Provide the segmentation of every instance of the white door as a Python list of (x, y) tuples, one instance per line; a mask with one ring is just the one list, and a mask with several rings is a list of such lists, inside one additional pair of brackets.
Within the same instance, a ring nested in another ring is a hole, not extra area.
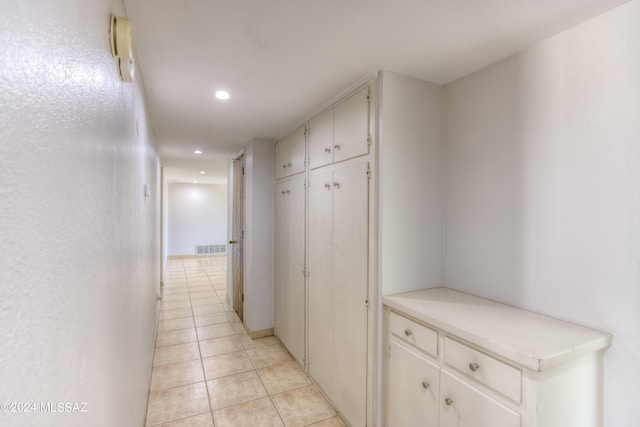
[(464, 383), (443, 370), (441, 374), (440, 409), (440, 427), (521, 427), (520, 415), (478, 390)]
[(368, 242), (368, 208), (369, 180), (367, 175), (368, 161), (345, 166), (312, 170), (309, 179), (309, 341), (309, 371), (311, 375), (351, 425), (357, 427), (366, 426), (367, 368), (367, 346), (368, 330), (367, 326)]
[(368, 162), (364, 161), (344, 167), (335, 167), (333, 177), (333, 269), (334, 275), (332, 283), (334, 300), (333, 310), (334, 332), (334, 371), (338, 384), (331, 398), (351, 425), (357, 427), (366, 426), (367, 366), (367, 354), (368, 330), (367, 326), (368, 266), (368, 212), (369, 196)]
[(389, 353), (387, 403), (388, 407), (387, 427), (438, 427), (439, 395), (439, 384), (440, 368), (416, 353), (399, 344), (395, 340), (391, 340)]
[(334, 108), (334, 154), (333, 161), (337, 162), (369, 153), (369, 88), (365, 87), (355, 94)]
[(295, 359), (304, 364), (305, 324), (305, 310), (304, 271), (305, 201), (304, 176), (299, 176), (277, 184), (275, 196), (276, 232), (276, 252), (275, 256), (276, 276), (276, 331), (279, 338)]
[(309, 373), (323, 390), (328, 394), (334, 388), (333, 361), (334, 346), (333, 297), (333, 289), (331, 285), (333, 278), (332, 269), (333, 221), (333, 175), (331, 169), (324, 168), (310, 172), (309, 180), (309, 224), (308, 231), (309, 235), (308, 320), (308, 347)]

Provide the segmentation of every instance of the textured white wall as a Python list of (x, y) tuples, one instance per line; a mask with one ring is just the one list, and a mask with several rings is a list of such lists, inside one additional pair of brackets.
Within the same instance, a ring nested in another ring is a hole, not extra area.
[[(159, 233), (159, 164), (152, 135), (149, 130), (140, 79), (134, 84), (120, 83), (110, 50), (108, 36), (110, 13), (125, 14), (121, 0), (38, 0), (3, 4), (4, 19), (0, 20), (0, 179), (0, 357), (0, 402), (36, 402), (38, 413), (0, 413), (0, 426), (143, 426), (154, 342), (160, 266)], [(39, 413), (39, 402), (87, 402), (86, 413)], [(151, 184), (152, 198), (143, 198), (143, 184)]]
[(194, 255), (195, 245), (214, 244), (226, 244), (227, 226), (227, 185), (202, 184), (168, 183), (168, 255)]
[(379, 252), (382, 294), (389, 294), (443, 285), (442, 250), (443, 220), (443, 155), (441, 130), (442, 124), (442, 88), (433, 84), (385, 71), (381, 74), (380, 167), (379, 213), (380, 229), (380, 248)]
[(272, 141), (261, 139), (253, 139), (245, 146), (245, 173), (244, 182), (245, 212), (244, 225), (245, 235), (243, 251), (244, 293), (244, 322), (253, 331), (258, 331), (273, 328), (275, 320), (274, 253), (274, 220), (274, 208), (273, 204), (274, 188), (274, 149)]
[(448, 286), (613, 333), (613, 345), (605, 354), (605, 427), (634, 427), (640, 418), (637, 392), (640, 378), (640, 92), (640, 1), (636, 0), (540, 43), (517, 55), (445, 87), (446, 183), (446, 281)]

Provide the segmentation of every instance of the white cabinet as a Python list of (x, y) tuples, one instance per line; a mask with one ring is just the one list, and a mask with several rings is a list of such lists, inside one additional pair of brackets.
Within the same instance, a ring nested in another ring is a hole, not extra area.
[[(610, 345), (611, 337), (607, 334), (445, 288), (436, 288), (384, 297), (387, 352), (384, 392), (386, 403), (386, 426), (410, 427), (601, 427), (602, 366), (602, 350)], [(425, 381), (423, 389), (418, 388)]]
[(305, 263), (305, 179), (304, 175), (299, 175), (292, 178), (279, 181), (275, 188), (275, 231), (277, 238), (275, 242), (275, 291), (277, 308), (275, 322), (276, 334), (292, 355), (299, 363), (304, 363), (305, 337), (305, 281), (304, 277)]
[(309, 160), (310, 168), (313, 169), (368, 154), (371, 142), (370, 127), (370, 88), (367, 86), (333, 108), (327, 111), (310, 121), (309, 126)]
[(276, 143), (275, 156), (276, 199), (275, 203), (276, 313), (275, 332), (292, 355), (306, 367), (309, 375), (329, 398), (340, 414), (352, 427), (364, 427), (374, 420), (374, 344), (369, 337), (375, 336), (376, 301), (369, 302), (370, 289), (376, 281), (376, 268), (369, 263), (374, 257), (370, 248), (376, 244), (370, 233), (376, 214), (369, 209), (376, 204), (370, 198), (370, 165), (376, 165), (372, 144), (377, 110), (371, 106), (371, 98), (375, 99), (375, 83), (369, 82), (338, 103), (332, 106), (287, 137)]
[(439, 411), (440, 368), (436, 365), (417, 353), (402, 345), (397, 340), (391, 340), (389, 350), (389, 378), (387, 394), (387, 400), (389, 409), (387, 427), (405, 427), (416, 426), (429, 427), (438, 425)]
[(275, 177), (278, 179), (304, 172), (305, 170), (305, 126), (302, 126), (287, 137), (277, 142), (275, 146)]
[(369, 194), (368, 161), (360, 161), (311, 171), (309, 178), (309, 313), (309, 373), (332, 401), (351, 425), (357, 427), (366, 425), (367, 380), (368, 310), (367, 306), (368, 288), (368, 228)]

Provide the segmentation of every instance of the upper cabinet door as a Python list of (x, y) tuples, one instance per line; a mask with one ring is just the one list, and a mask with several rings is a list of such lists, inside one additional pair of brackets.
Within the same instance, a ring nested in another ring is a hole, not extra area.
[(334, 111), (331, 109), (311, 121), (309, 125), (309, 161), (311, 169), (327, 165), (333, 162), (334, 142)]
[(370, 138), (369, 129), (369, 87), (365, 87), (334, 108), (334, 138), (333, 149), (334, 153), (333, 160), (337, 162), (369, 153)]
[(277, 179), (303, 172), (305, 171), (305, 128), (303, 125), (287, 137), (277, 142), (275, 148), (275, 176)]

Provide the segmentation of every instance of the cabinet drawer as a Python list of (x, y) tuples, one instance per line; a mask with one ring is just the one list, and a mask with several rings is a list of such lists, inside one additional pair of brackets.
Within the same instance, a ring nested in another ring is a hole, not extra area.
[(390, 331), (392, 334), (424, 351), (432, 356), (437, 357), (438, 337), (437, 332), (395, 313), (391, 312), (390, 315)]
[(444, 359), (445, 363), (511, 399), (517, 402), (521, 402), (521, 392), (522, 374), (520, 370), (492, 357), (445, 336), (444, 345)]

